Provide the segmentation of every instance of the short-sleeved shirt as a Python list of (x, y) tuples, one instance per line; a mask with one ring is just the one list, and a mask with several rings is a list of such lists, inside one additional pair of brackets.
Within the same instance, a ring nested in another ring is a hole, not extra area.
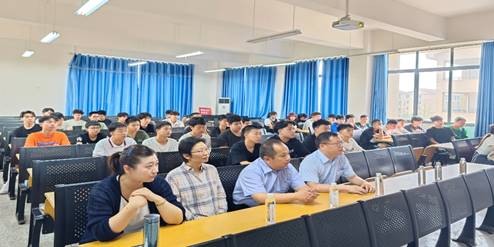
[(235, 143), (235, 144), (231, 147), (229, 155), (229, 160), (228, 164), (235, 165), (240, 164), (240, 162), (245, 161), (252, 162), (258, 158), (259, 158), (259, 152), (261, 144), (255, 144), (253, 152), (251, 153), (247, 148), (244, 141), (243, 141)]
[(144, 140), (148, 139), (149, 137), (149, 135), (144, 131), (140, 129), (139, 129), (136, 134), (134, 138), (133, 138), (136, 142), (138, 144), (142, 144)]
[(54, 132), (48, 135), (42, 132), (34, 132), (36, 133), (31, 133), (27, 138), (24, 146), (27, 147), (33, 147), (50, 146), (67, 145), (71, 145), (69, 140), (65, 133), (61, 132)]
[[(205, 140), (206, 143), (205, 143), (208, 147), (209, 148), (211, 149), (211, 137), (207, 134), (203, 134), (201, 138)], [(190, 132), (183, 134), (179, 139), (179, 143), (184, 139), (190, 137), (192, 137), (192, 133)]]
[(313, 152), (317, 150), (318, 148), (316, 144), (316, 137), (313, 133), (312, 135), (309, 135), (304, 138), (304, 142), (303, 143), (306, 148), (309, 152)]
[(341, 177), (349, 178), (355, 176), (355, 174), (346, 156), (342, 154), (338, 156), (333, 160), (328, 159), (320, 150), (318, 150), (305, 157), (300, 165), (299, 172), (304, 181), (308, 182), (312, 182), (322, 184), (329, 184), (334, 183)]
[[(307, 149), (298, 139), (294, 138), (291, 138), (287, 143), (283, 143), (288, 147), (291, 159), (292, 158), (296, 158), (303, 157), (309, 154), (310, 153)], [(276, 135), (270, 138), (281, 140), (278, 135)]]
[(127, 147), (136, 144), (135, 140), (131, 138), (127, 137), (125, 138), (123, 143), (121, 145), (117, 145), (113, 143), (110, 137), (107, 137), (107, 138), (100, 140), (98, 143), (97, 142), (93, 151), (93, 157), (97, 157), (106, 156), (108, 157), (117, 152), (120, 152)]
[(183, 122), (177, 119), (178, 120), (174, 123), (169, 119), (167, 119), (163, 120), (169, 122), (172, 126), (172, 128), (177, 128), (182, 127), (183, 129), (184, 125)]
[(91, 140), (88, 133), (83, 133), (85, 134), (82, 134), (78, 137), (81, 137), (83, 145), (84, 144), (94, 144), (107, 137), (106, 135), (102, 133), (98, 133), (98, 134), (95, 140)]
[(71, 130), (76, 126), (81, 126), (83, 130), (84, 128), (85, 130), (86, 121), (82, 120), (79, 120), (77, 121), (73, 119), (69, 119), (69, 120), (63, 122), (62, 127), (63, 130)]
[(467, 134), (466, 129), (462, 127), (460, 128), (456, 128), (450, 127), (453, 132), (455, 136), (455, 139), (464, 139), (468, 138)]
[(295, 168), (290, 164), (286, 167), (280, 170), (273, 170), (262, 158), (258, 158), (245, 168), (241, 172), (237, 180), (233, 194), (233, 199), (235, 204), (240, 205), (244, 204), (250, 206), (255, 206), (259, 204), (252, 198), (252, 195), (260, 193), (287, 193), (291, 189), (296, 190), (305, 185), (304, 181)]
[(370, 124), (366, 123), (368, 124), (363, 125), (359, 122), (358, 121), (355, 125), (357, 128), (362, 129), (366, 129), (371, 127)]
[(427, 130), (426, 135), (429, 139), (432, 138), (439, 143), (444, 143), (451, 142), (453, 137), (455, 136), (453, 132), (450, 128), (442, 127), (444, 128), (438, 128), (432, 127), (428, 129)]
[(20, 128), (15, 129), (11, 136), (14, 137), (27, 137), (29, 134), (41, 131), (43, 129), (37, 124), (35, 124), (32, 128), (28, 129), (27, 130), (24, 126), (18, 127)]
[(425, 131), (419, 126), (416, 128), (414, 128), (410, 123), (408, 126), (407, 124), (404, 128), (411, 133), (424, 133)]
[(242, 141), (242, 137), (241, 136), (237, 136), (229, 130), (226, 131), (222, 133), (218, 136), (218, 140), (220, 141), (221, 146), (226, 146), (231, 147), (236, 143)]
[(344, 153), (354, 152), (363, 151), (363, 148), (356, 142), (354, 138), (350, 138), (348, 142), (346, 142), (342, 140), (343, 149)]
[(156, 137), (152, 137), (147, 139), (142, 142), (143, 145), (147, 146), (152, 149), (156, 152), (173, 152), (178, 151), (178, 142), (175, 140), (171, 138), (169, 138), (167, 139), (167, 143), (163, 145), (157, 141)]

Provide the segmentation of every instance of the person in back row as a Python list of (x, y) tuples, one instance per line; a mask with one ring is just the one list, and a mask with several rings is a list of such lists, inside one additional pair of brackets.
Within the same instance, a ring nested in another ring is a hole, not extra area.
[(309, 152), (313, 152), (317, 150), (316, 139), (321, 133), (328, 132), (330, 131), (330, 124), (327, 120), (321, 119), (320, 120), (313, 122), (312, 127), (313, 125), (314, 133), (305, 137), (303, 143), (306, 148)]
[(70, 142), (68, 138), (65, 133), (56, 131), (56, 123), (57, 119), (53, 115), (48, 116), (44, 116), (39, 119), (40, 124), (42, 129), (42, 131), (29, 134), (23, 147), (30, 147), (51, 146), (66, 145), (70, 145)]
[(144, 145), (134, 145), (112, 155), (109, 164), (114, 174), (104, 179), (95, 185), (90, 192), (87, 204), (87, 220), (86, 229), (79, 243), (95, 241), (109, 241), (122, 235), (142, 229), (144, 224), (144, 216), (151, 214), (160, 214), (160, 226), (182, 223), (185, 218), (185, 210), (174, 195), (169, 185), (162, 177), (158, 176), (158, 160), (154, 151)]
[(179, 117), (179, 112), (175, 111), (171, 111), (169, 114), (168, 118), (164, 121), (167, 121), (171, 123), (172, 127), (173, 128), (177, 128), (181, 127), (182, 128), (184, 127), (184, 123), (178, 119)]
[(311, 114), (311, 118), (305, 121), (302, 129), (304, 130), (308, 130), (310, 134), (313, 134), (314, 132), (313, 123), (321, 119), (321, 113), (319, 112), (314, 112)]
[[(330, 188), (330, 183), (335, 183), (342, 177), (346, 178), (353, 185), (347, 185), (341, 184), (337, 186), (340, 191), (348, 193), (365, 194), (373, 191), (374, 189), (373, 185), (356, 175), (353, 170), (347, 158), (343, 153), (343, 145), (337, 134), (327, 132), (318, 136), (317, 141), (319, 149), (306, 157), (302, 162), (299, 169), (300, 174), (305, 182), (312, 188), (319, 192), (328, 192)], [(353, 126), (347, 125), (351, 128)]]
[(101, 118), (99, 117), (100, 115), (98, 111), (91, 111), (93, 112), (89, 112), (88, 117), (89, 121), (94, 121), (99, 122), (102, 130), (104, 130), (108, 129), (108, 127), (104, 122), (98, 120)]
[(342, 124), (338, 126), (338, 135), (342, 142), (343, 152), (345, 153), (363, 151), (363, 149), (356, 141), (353, 137), (354, 128), (352, 125), (348, 124)]
[(18, 128), (13, 131), (11, 137), (20, 137), (18, 138), (27, 137), (29, 134), (40, 131), (43, 129), (37, 124), (35, 124), (35, 113), (32, 111), (28, 110), (20, 113), (20, 117), (24, 125)]
[(128, 113), (124, 112), (121, 112), (117, 114), (117, 122), (119, 122), (125, 124), (128, 117), (129, 117)]
[(90, 121), (85, 124), (85, 128), (87, 132), (80, 135), (79, 137), (82, 144), (94, 144), (107, 137), (106, 136), (106, 135), (100, 132), (101, 130), (101, 126), (99, 122), (94, 121)]
[(125, 148), (132, 145), (135, 145), (136, 143), (133, 138), (127, 137), (127, 125), (117, 122), (110, 124), (109, 129), (110, 136), (101, 140), (98, 143), (97, 142), (93, 151), (93, 157), (97, 157), (104, 156), (108, 157), (117, 152), (121, 152)]
[(242, 139), (242, 126), (241, 117), (237, 115), (229, 115), (228, 118), (229, 129), (228, 129), (220, 135), (218, 137), (219, 143), (220, 141), (220, 146), (226, 146), (231, 147), (236, 143), (241, 141)]
[(413, 116), (411, 119), (411, 123), (404, 127), (408, 132), (413, 133), (425, 133), (424, 129), (421, 126), (423, 122), (423, 120), (421, 117), (417, 116)]
[(366, 115), (361, 115), (360, 118), (359, 122), (356, 123), (355, 126), (360, 129), (364, 130), (371, 127), (369, 123), (368, 122), (368, 116)]
[(437, 116), (430, 117), (433, 124), (433, 126), (426, 131), (426, 135), (428, 139), (431, 144), (446, 143), (455, 140), (455, 135), (453, 131), (449, 128), (444, 127), (443, 117)]
[(51, 115), (56, 119), (55, 126), (56, 124), (56, 129), (59, 130), (63, 130), (63, 125), (65, 120), (65, 116), (60, 112), (56, 112)]
[(62, 129), (65, 130), (71, 131), (75, 128), (73, 127), (81, 127), (81, 129), (85, 129), (86, 121), (82, 120), (83, 112), (82, 110), (76, 109), (72, 111), (73, 118), (63, 122)]
[(144, 131), (140, 129), (140, 122), (138, 118), (134, 117), (130, 117), (126, 120), (127, 128), (127, 136), (135, 140), (137, 144), (142, 144), (143, 141), (149, 138), (149, 135)]
[(155, 134), (156, 130), (155, 131), (155, 126), (152, 122), (152, 116), (151, 114), (147, 112), (143, 112), (143, 113), (138, 114), (137, 118), (139, 119), (140, 123), (140, 129), (144, 131), (149, 135), (151, 135)]
[(99, 110), (98, 112), (97, 110), (98, 116), (98, 121), (105, 124), (105, 126), (109, 126), (112, 122), (111, 120), (106, 118), (107, 114), (108, 113), (104, 110)]
[(464, 127), (466, 123), (466, 119), (462, 117), (456, 117), (452, 126), (450, 127), (453, 132), (455, 135), (455, 139), (466, 139), (468, 138), (466, 130)]
[(201, 117), (194, 117), (189, 120), (189, 125), (191, 129), (191, 131), (187, 133), (186, 133), (179, 138), (179, 143), (184, 139), (189, 137), (193, 137), (200, 138), (205, 140), (205, 144), (207, 145), (210, 150), (211, 148), (211, 137), (207, 134), (206, 127), (206, 121)]
[[(277, 139), (269, 139), (261, 145), (260, 152), (260, 157), (242, 170), (236, 182), (233, 194), (233, 200), (235, 205), (246, 205), (251, 207), (259, 205), (264, 203), (267, 196), (270, 193), (274, 194), (276, 203), (292, 203), (296, 202), (311, 203), (317, 198), (319, 193), (305, 184), (302, 178), (290, 162), (290, 156), (288, 147), (281, 141)], [(296, 191), (291, 193), (290, 190)]]
[(277, 116), (277, 112), (276, 112), (272, 111), (274, 112), (269, 112), (266, 119), (264, 121), (264, 125), (266, 129), (266, 131), (273, 133), (277, 133), (276, 132), (274, 129), (275, 124), (278, 122)]
[(278, 134), (269, 139), (277, 139), (282, 141), (289, 149), (291, 158), (303, 157), (310, 153), (305, 146), (295, 137), (296, 133), (296, 126), (294, 122), (291, 122), (282, 120), (276, 123), (274, 129)]
[(259, 157), (259, 151), (261, 144), (262, 139), (261, 126), (257, 124), (245, 126), (242, 130), (243, 141), (237, 142), (231, 147), (228, 160), (228, 164), (235, 165), (248, 165)]
[(335, 121), (331, 124), (331, 132), (334, 133), (338, 133), (337, 127), (341, 124), (345, 123), (344, 122), (344, 116), (340, 115), (336, 115), (335, 117)]
[(361, 147), (367, 150), (379, 148), (379, 143), (375, 141), (382, 139), (386, 136), (386, 133), (381, 128), (381, 121), (378, 119), (373, 119), (371, 125), (372, 123), (372, 127), (367, 129), (363, 131), (360, 137), (360, 143)]
[(228, 119), (226, 115), (219, 115), (218, 118), (218, 126), (213, 128), (213, 130), (209, 133), (211, 137), (217, 137), (228, 130)]
[(156, 124), (156, 136), (147, 139), (143, 141), (143, 145), (148, 146), (156, 152), (173, 152), (178, 151), (178, 143), (174, 138), (169, 138), (172, 132), (172, 126), (170, 122), (165, 121), (161, 121)]
[(199, 218), (211, 216), (227, 212), (227, 207), (226, 194), (220, 180), (219, 175), (215, 166), (206, 163), (209, 158), (209, 149), (205, 144), (203, 139), (193, 137), (189, 137), (179, 142), (179, 152), (182, 156), (183, 162), (180, 166), (174, 169), (167, 174), (166, 179), (170, 185), (174, 194), (185, 209), (186, 220), (194, 220)]

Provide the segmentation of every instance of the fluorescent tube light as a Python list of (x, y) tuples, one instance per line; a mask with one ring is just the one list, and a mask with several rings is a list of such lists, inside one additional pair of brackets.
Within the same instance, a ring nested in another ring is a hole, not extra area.
[(35, 52), (31, 50), (27, 50), (22, 54), (22, 58), (23, 57), (27, 58), (32, 56), (34, 53)]
[(133, 67), (141, 65), (147, 64), (147, 61), (136, 61), (138, 62), (133, 62), (128, 64), (129, 67)]
[(49, 33), (40, 40), (41, 43), (50, 43), (57, 39), (60, 35), (58, 32), (54, 31), (53, 31)]
[(196, 51), (196, 52), (189, 53), (180, 55), (177, 55), (176, 58), (185, 58), (194, 56), (203, 55), (204, 53), (200, 51)]
[(225, 71), (225, 69), (215, 69), (211, 70), (208, 70), (204, 71), (204, 73), (208, 73), (221, 72)]
[(279, 39), (285, 38), (302, 34), (301, 30), (299, 29), (294, 29), (296, 30), (292, 30), (288, 31), (260, 37), (249, 40), (246, 41), (249, 43), (257, 43), (262, 42)]
[(107, 3), (109, 1), (107, 0), (88, 0), (84, 5), (79, 8), (76, 12), (77, 15), (89, 16), (90, 15), (97, 10), (103, 5)]

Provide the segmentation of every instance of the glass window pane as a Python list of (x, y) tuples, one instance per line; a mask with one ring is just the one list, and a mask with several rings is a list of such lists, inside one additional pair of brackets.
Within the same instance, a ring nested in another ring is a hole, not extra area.
[(441, 49), (437, 50), (419, 51), (419, 68), (428, 68), (449, 67), (450, 65), (450, 49)]
[(463, 70), (453, 71), (452, 100), (452, 120), (457, 117), (461, 116), (467, 119), (467, 123), (474, 123), (476, 119), (477, 101), (479, 78), (479, 69), (475, 69), (471, 70)]
[(396, 70), (411, 69), (415, 69), (416, 63), (416, 55), (415, 51), (410, 53), (404, 53), (390, 54), (389, 57), (388, 66), (389, 70)]
[(424, 119), (428, 119), (434, 115), (438, 115), (442, 116), (447, 121), (448, 107), (448, 92), (449, 76), (449, 72), (445, 71), (440, 72), (423, 72), (419, 74), (419, 86), (418, 109), (418, 115), (423, 117)]
[(414, 73), (398, 73), (394, 74), (389, 74), (388, 79), (388, 118), (394, 119), (399, 118), (410, 119), (413, 114), (414, 92)]
[(454, 48), (454, 66), (479, 65), (480, 65), (481, 50), (481, 46), (479, 45), (475, 45), (477, 46), (470, 46)]

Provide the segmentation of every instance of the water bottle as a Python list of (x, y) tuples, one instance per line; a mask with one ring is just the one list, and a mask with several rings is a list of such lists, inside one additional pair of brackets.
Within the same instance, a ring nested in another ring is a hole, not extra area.
[(332, 208), (337, 208), (339, 205), (339, 190), (337, 187), (336, 183), (332, 182), (334, 183), (331, 183), (329, 193), (329, 207)]
[(436, 162), (434, 167), (435, 177), (435, 181), (437, 182), (442, 180), (442, 167), (440, 162)]
[(275, 197), (273, 193), (268, 193), (266, 199), (265, 198), (266, 216), (266, 222), (268, 225), (275, 224), (276, 222), (276, 204)]
[(158, 245), (159, 228), (160, 220), (160, 215), (158, 214), (150, 214), (145, 216), (144, 217), (144, 247), (157, 247)]
[(460, 160), (459, 165), (459, 173), (462, 174), (466, 174), (467, 172), (467, 164), (466, 159), (462, 157)]
[(419, 166), (419, 168), (417, 170), (418, 180), (418, 184), (419, 186), (427, 184), (426, 183), (426, 172), (424, 167), (423, 166)]
[(374, 195), (379, 196), (383, 196), (384, 194), (383, 181), (383, 177), (381, 173), (376, 173), (375, 182), (376, 194)]

